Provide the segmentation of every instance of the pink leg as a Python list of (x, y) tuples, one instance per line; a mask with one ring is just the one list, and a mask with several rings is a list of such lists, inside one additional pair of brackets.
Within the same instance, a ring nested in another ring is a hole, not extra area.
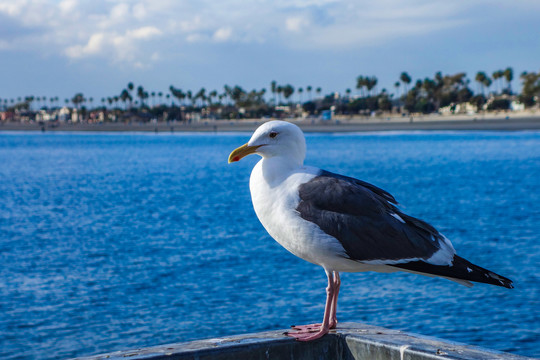
[(309, 341), (317, 339), (323, 336), (329, 332), (331, 319), (333, 310), (332, 307), (336, 287), (334, 284), (334, 273), (332, 272), (326, 271), (328, 279), (327, 295), (324, 315), (322, 324), (317, 327), (318, 324), (310, 325), (299, 327), (293, 327), (301, 331), (285, 333), (287, 335), (293, 337), (300, 341)]
[(337, 304), (340, 287), (341, 284), (339, 272), (334, 271), (333, 273), (333, 277), (334, 295), (332, 301), (332, 305), (331, 307), (332, 311), (330, 319), (330, 329), (335, 329), (337, 325), (338, 321), (337, 320)]
[[(334, 296), (332, 297), (331, 314), (330, 321), (329, 325), (330, 329), (335, 329), (338, 323), (336, 314), (337, 310), (337, 303), (340, 286), (341, 284), (339, 272), (333, 271), (333, 279), (332, 283), (334, 288)], [(320, 322), (315, 324), (303, 325), (296, 326), (292, 326), (292, 329), (304, 332), (314, 332), (318, 331), (321, 327)]]

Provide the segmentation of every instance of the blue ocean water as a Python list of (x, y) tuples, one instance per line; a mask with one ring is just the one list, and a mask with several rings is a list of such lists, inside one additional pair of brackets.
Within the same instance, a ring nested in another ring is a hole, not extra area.
[[(248, 180), (256, 155), (228, 166), (228, 152), (247, 141), (249, 134), (174, 134), (0, 133), (0, 359), (44, 359), (65, 358), (181, 341), (285, 328), (293, 324), (319, 322), (323, 314), (326, 281), (323, 269), (295, 258), (271, 239), (259, 223), (251, 207)], [(392, 193), (406, 212), (429, 222), (451, 239), (459, 255), (514, 280), (516, 288), (512, 290), (481, 284), (469, 289), (449, 281), (408, 274), (344, 274), (338, 309), (339, 320), (363, 322), (540, 358), (540, 132), (416, 132), (368, 134), (307, 134), (308, 152), (306, 163), (368, 181)]]

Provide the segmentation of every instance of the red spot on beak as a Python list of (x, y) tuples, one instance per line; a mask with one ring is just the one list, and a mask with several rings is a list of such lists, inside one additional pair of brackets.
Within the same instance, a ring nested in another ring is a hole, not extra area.
[(240, 160), (241, 159), (237, 156), (236, 155), (233, 159), (234, 162), (236, 162)]

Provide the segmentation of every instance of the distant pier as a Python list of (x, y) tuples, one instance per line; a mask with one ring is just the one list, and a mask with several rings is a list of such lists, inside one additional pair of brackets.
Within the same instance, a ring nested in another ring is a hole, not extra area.
[(525, 360), (530, 358), (442, 340), (369, 325), (354, 323), (339, 324), (338, 329), (318, 340), (311, 342), (299, 342), (282, 334), (286, 330), (264, 332), (252, 334), (232, 336), (123, 351), (81, 358), (85, 360), (181, 360), (186, 359), (209, 360), (237, 360), (244, 359), (301, 360), (324, 359), (347, 360), (446, 360), (450, 359), (459, 360)]

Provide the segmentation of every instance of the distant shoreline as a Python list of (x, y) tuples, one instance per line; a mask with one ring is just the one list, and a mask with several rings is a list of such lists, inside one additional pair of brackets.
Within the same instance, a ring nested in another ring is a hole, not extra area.
[[(540, 114), (524, 114), (517, 116), (504, 114), (494, 115), (487, 114), (474, 116), (440, 116), (363, 118), (358, 117), (348, 118), (342, 117), (329, 121), (306, 119), (286, 119), (298, 125), (306, 132), (358, 132), (440, 130), (486, 130), (503, 131), (540, 130)], [(0, 123), (0, 131), (20, 131), (71, 132), (75, 131), (110, 132), (155, 132), (160, 133), (183, 132), (251, 132), (261, 124), (272, 119), (249, 119), (247, 120), (202, 120), (196, 123), (187, 124), (179, 122), (159, 123), (98, 123), (94, 124), (78, 123), (47, 124), (29, 123)]]

